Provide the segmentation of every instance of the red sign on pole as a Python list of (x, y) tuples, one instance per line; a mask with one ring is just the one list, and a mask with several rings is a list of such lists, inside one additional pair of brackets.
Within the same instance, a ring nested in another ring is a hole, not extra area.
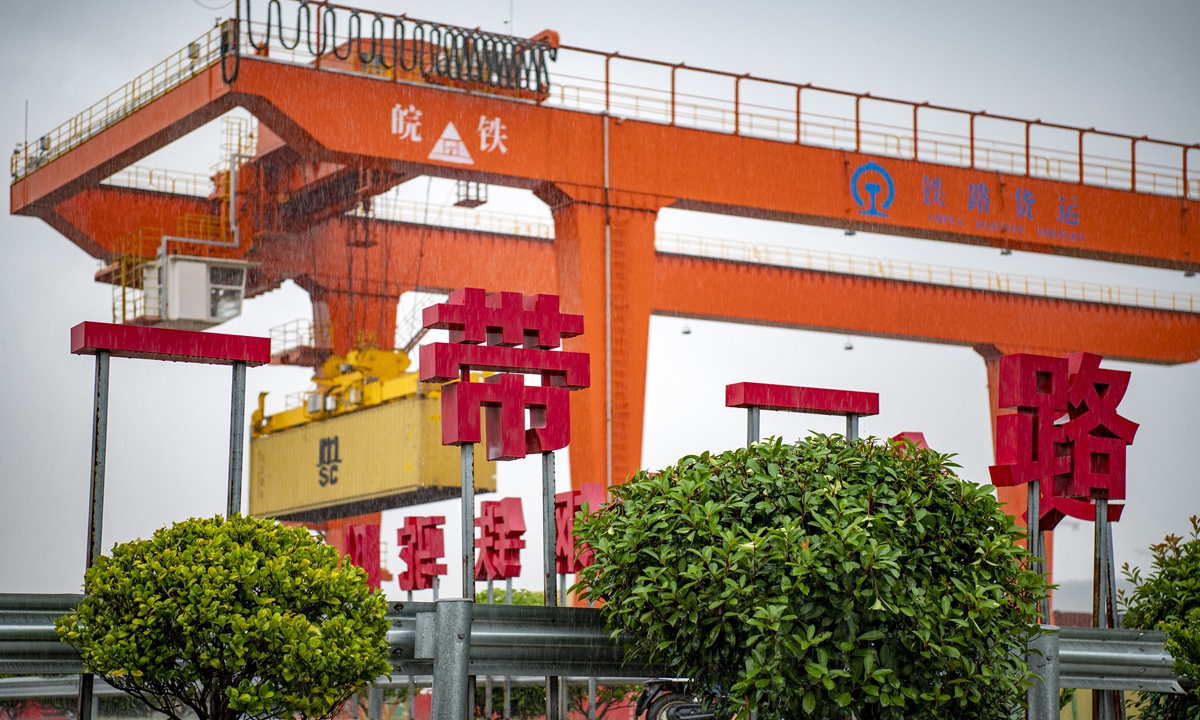
[(522, 537), (526, 531), (521, 498), (505, 498), (499, 501), (485, 501), (481, 503), (481, 516), (475, 519), (475, 524), (480, 530), (480, 536), (475, 542), (475, 546), (480, 552), (477, 558), (475, 569), (475, 580), (491, 580), (517, 578), (521, 571), (520, 551), (526, 544)]
[(879, 398), (878, 393), (745, 382), (726, 385), (726, 407), (758, 407), (768, 410), (778, 410), (812, 414), (873, 416), (879, 414)]
[(577, 573), (593, 563), (592, 553), (586, 545), (576, 550), (576, 543), (574, 535), (574, 523), (576, 514), (582, 510), (586, 504), (588, 513), (596, 512), (607, 502), (607, 494), (604, 485), (600, 483), (584, 483), (580, 489), (555, 494), (555, 511), (557, 534), (555, 560), (557, 574)]
[[(480, 409), (486, 409), (488, 459), (507, 460), (523, 458), (529, 453), (543, 453), (565, 448), (570, 440), (568, 391), (590, 386), (590, 367), (587, 354), (552, 350), (561, 346), (561, 339), (577, 336), (583, 333), (583, 317), (559, 312), (558, 296), (542, 295), (523, 297), (518, 293), (502, 292), (489, 295), (479, 288), (465, 288), (451, 293), (448, 302), (424, 308), (424, 327), (449, 330), (451, 342), (422, 346), (420, 356), (420, 380), (424, 382), (459, 382), (445, 386), (442, 392), (442, 444), (457, 445), (481, 442)], [(481, 383), (470, 381), (470, 371), (504, 372)], [(527, 386), (520, 374), (536, 374), (542, 376), (542, 386)], [(528, 408), (531, 428), (524, 426)]]
[[(1041, 480), (1039, 511), (1042, 530), (1051, 530), (1065, 516), (1094, 521), (1095, 510), (1092, 499), (1125, 500), (1126, 491), (1126, 446), (1132, 444), (1139, 425), (1117, 414), (1117, 408), (1129, 386), (1130, 372), (1099, 368), (1102, 357), (1089, 353), (1075, 353), (1062, 358), (1024, 354), (1007, 355), (1000, 359), (998, 397), (1000, 409), (1010, 411), (996, 417), (996, 465), (989, 469), (995, 486), (1013, 486)], [(1121, 505), (1108, 504), (1109, 520), (1120, 519)]]
[(369, 586), (380, 589), (382, 576), (380, 557), (380, 525), (350, 525), (345, 528), (345, 536), (347, 552), (352, 563), (367, 572)]
[(406, 567), (399, 577), (400, 589), (407, 591), (431, 589), (435, 576), (447, 575), (447, 565), (438, 562), (445, 555), (444, 531), (441, 526), (445, 523), (445, 516), (434, 516), (430, 517), (407, 517), (402, 527), (397, 529), (397, 541), (400, 548), (400, 559), (405, 562)]

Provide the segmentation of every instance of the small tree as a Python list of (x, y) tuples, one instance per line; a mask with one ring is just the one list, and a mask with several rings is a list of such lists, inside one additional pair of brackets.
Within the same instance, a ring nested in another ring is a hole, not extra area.
[(78, 649), (85, 667), (153, 709), (178, 720), (186, 706), (201, 720), (265, 719), (286, 717), (321, 718), (330, 716), (353, 692), (390, 669), (385, 597), (367, 586), (365, 572), (347, 562), (340, 565), (336, 550), (312, 538), (307, 531), (249, 517), (192, 519), (155, 532), (152, 538), (118, 545), (85, 574), (86, 597), (75, 612), (56, 621), (60, 638)]
[(638, 638), (634, 652), (643, 660), (665, 664), (676, 675), (693, 678), (699, 689), (720, 689), (739, 716), (756, 709), (760, 718), (998, 718), (1023, 702), (1029, 671), (1022, 657), (1035, 619), (1036, 602), (1047, 594), (1043, 577), (1022, 567), (1029, 557), (1016, 543), (1019, 531), (988, 489), (955, 477), (949, 457), (912, 446), (817, 436), (790, 446), (775, 439), (718, 455), (689, 456), (659, 473), (642, 472), (612, 490), (616, 500), (598, 513), (576, 519), (576, 536), (593, 548), (596, 562), (581, 573), (579, 586), (590, 599), (602, 599), (610, 627)]
[(1131, 569), (1126, 562), (1122, 572), (1135, 587), (1125, 603), (1124, 625), (1131, 628), (1163, 630), (1168, 634), (1167, 648), (1175, 659), (1175, 670), (1189, 690), (1186, 694), (1143, 693), (1137, 705), (1142, 717), (1148, 720), (1200, 720), (1200, 516), (1192, 516), (1190, 540), (1174, 535), (1167, 536), (1163, 543), (1152, 546), (1152, 571), (1144, 580), (1138, 568)]

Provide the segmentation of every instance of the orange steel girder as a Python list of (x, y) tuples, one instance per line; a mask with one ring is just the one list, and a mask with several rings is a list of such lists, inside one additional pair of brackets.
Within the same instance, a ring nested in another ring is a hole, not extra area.
[[(318, 317), (331, 317), (335, 350), (343, 352), (364, 337), (393, 331), (396, 298), (408, 289), (446, 290), (464, 286), (505, 287), (526, 293), (559, 292), (566, 311), (585, 313), (588, 331), (568, 346), (592, 354), (593, 388), (576, 394), (572, 406), (572, 476), (577, 484), (611, 477), (617, 483), (640, 465), (649, 316), (659, 314), (972, 346), (987, 360), (994, 407), (994, 360), (1002, 353), (1025, 351), (1059, 354), (1085, 347), (1109, 356), (1159, 364), (1200, 360), (1200, 315), (1015, 295), (659, 253), (654, 251), (654, 216), (665, 199), (612, 192), (608, 206), (611, 301), (605, 308), (605, 208), (602, 195), (586, 188), (544, 186), (537, 191), (552, 207), (558, 239), (553, 241), (340, 216), (295, 233), (270, 234), (259, 241), (251, 258), (260, 264), (248, 292), (257, 295), (290, 278), (311, 292)], [(611, 475), (606, 463), (609, 444), (605, 316), (612, 317)], [(1024, 511), (1024, 495), (1019, 490), (1000, 494), (1017, 516)], [(76, 212), (101, 224), (81, 226), (99, 235), (111, 217)], [(120, 191), (101, 187), (95, 199)]]
[[(600, 189), (605, 185), (605, 124), (609, 135), (608, 170), (610, 188), (670, 199), (673, 207), (823, 225), (1179, 269), (1200, 269), (1200, 224), (1193, 218), (1200, 204), (1191, 200), (884, 157), (597, 115), (496, 97), (283, 64), (246, 57), (234, 86), (222, 83), (219, 68), (211, 68), (12, 185), (12, 212), (36, 215), (234, 107), (243, 105), (304, 158), (403, 175), (430, 174), (533, 189), (547, 182)], [(853, 171), (870, 161), (886, 168), (895, 183), (895, 198), (885, 216), (863, 214), (849, 187)], [(420, 143), (399, 139), (390, 132), (390, 108), (399, 103), (415, 105), (423, 111), (424, 131)], [(471, 166), (428, 158), (449, 122), (453, 122), (473, 154)], [(500, 118), (506, 127), (506, 152), (485, 152), (473, 143), (479, 118)], [(1074, 198), (1081, 216), (1070, 237), (1062, 236), (1055, 217), (1058, 197)], [(968, 212), (965, 187), (973, 182), (989, 185), (992, 201), (986, 216)], [(924, 178), (937, 178), (955, 195), (940, 207), (922, 202)], [(1030, 191), (1037, 200), (1028, 217), (1020, 215), (1013, 194), (1017, 189)]]
[[(621, 481), (640, 464), (649, 316), (658, 313), (971, 345), (983, 353), (1024, 349), (1053, 353), (1083, 350), (1148, 362), (1189, 362), (1200, 358), (1200, 319), (1180, 313), (1034, 298), (660, 254), (654, 252), (654, 221), (659, 208), (672, 207), (1174, 268), (1200, 268), (1200, 226), (1193, 220), (1195, 201), (874, 156), (601, 116), (492, 97), (244, 58), (239, 78), (232, 87), (222, 84), (217, 67), (200, 75), (12, 185), (11, 210), (73, 227), (69, 237), (94, 255), (131, 226), (86, 207), (116, 190), (95, 188), (100, 180), (236, 106), (249, 108), (302, 162), (334, 164), (379, 175), (356, 187), (379, 188), (422, 174), (530, 188), (551, 206), (556, 224), (555, 243), (304, 213), (286, 226), (258, 227), (253, 245), (225, 252), (262, 263), (254, 281), (258, 292), (292, 276), (329, 310), (337, 347), (344, 350), (364, 334), (390, 332), (395, 297), (408, 288), (478, 287), (562, 294), (565, 311), (585, 313), (588, 332), (567, 345), (591, 353), (594, 385), (573, 401), (572, 481)], [(993, 206), (985, 221), (954, 207), (934, 212), (921, 200), (922, 181), (934, 175), (955, 189), (982, 182), (993, 188)], [(898, 189), (886, 215), (864, 215), (851, 193), (851, 175), (868, 161), (884, 166)], [(390, 134), (389, 111), (398, 102), (422, 108), (426, 125), (421, 142), (403, 141)], [(473, 157), (471, 166), (428, 159), (435, 143), (449, 122), (455, 123)], [(502, 118), (508, 152), (488, 152), (473, 144), (473, 129), (480, 118)], [(1076, 236), (1053, 233), (1053, 198), (1073, 196), (1083, 212)], [(1011, 195), (1018, 188), (1042, 198), (1030, 217), (1019, 216)], [(278, 195), (305, 185), (282, 172)], [(328, 207), (346, 208), (347, 195)]]

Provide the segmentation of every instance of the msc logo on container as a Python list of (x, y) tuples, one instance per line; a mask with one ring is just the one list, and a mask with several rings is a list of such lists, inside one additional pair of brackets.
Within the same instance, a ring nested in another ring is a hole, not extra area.
[(317, 466), (319, 471), (319, 483), (321, 487), (338, 483), (338, 469), (341, 462), (339, 448), (339, 436), (334, 436), (330, 438), (320, 438), (319, 443), (319, 449)]

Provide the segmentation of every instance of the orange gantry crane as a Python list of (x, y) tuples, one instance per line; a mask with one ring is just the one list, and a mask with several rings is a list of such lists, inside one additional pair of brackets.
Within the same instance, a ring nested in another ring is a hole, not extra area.
[[(1167, 364), (1200, 360), (1200, 305), (1190, 295), (1128, 295), (1113, 287), (1088, 297), (996, 283), (986, 289), (828, 272), (655, 250), (656, 213), (668, 207), (1190, 271), (1200, 268), (1200, 178), (1200, 147), (832, 90), (564, 46), (551, 30), (524, 40), (322, 3), (281, 6), (272, 1), (265, 20), (244, 14), (215, 28), (135, 82), (13, 155), (12, 213), (40, 217), (96, 258), (153, 257), (161, 245), (167, 252), (249, 261), (248, 298), (292, 279), (311, 294), (318, 332), (339, 355), (366, 344), (391, 348), (400, 294), (470, 286), (562, 295), (564, 311), (584, 314), (588, 331), (566, 347), (591, 354), (593, 385), (572, 402), (572, 480), (620, 482), (640, 464), (649, 318), (653, 313), (974, 346), (987, 363), (994, 416), (996, 360), (1005, 353), (1090, 351), (1117, 358)], [(406, 224), (371, 218), (370, 199), (418, 175), (530, 189), (552, 208), (554, 240)], [(208, 196), (102, 183), (129, 165), (239, 106), (260, 120), (257, 148), (252, 157), (234, 156)], [(728, 95), (704, 98), (688, 92), (698, 78), (726, 82)], [(1122, 158), (1096, 155), (1101, 142), (1123, 146)], [(1019, 517), (1025, 491), (1002, 492)]]

